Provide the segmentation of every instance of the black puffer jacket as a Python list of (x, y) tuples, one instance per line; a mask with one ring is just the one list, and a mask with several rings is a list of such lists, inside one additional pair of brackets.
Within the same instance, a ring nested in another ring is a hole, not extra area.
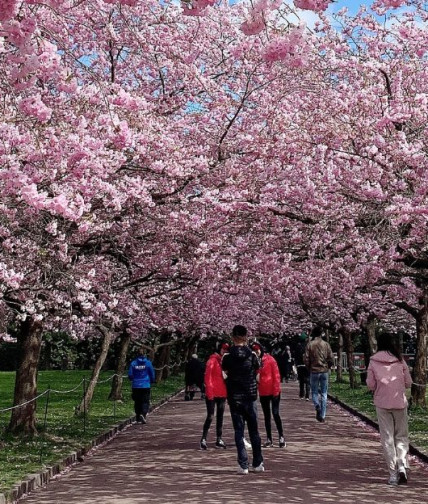
[(227, 375), (226, 383), (228, 398), (228, 402), (237, 402), (257, 399), (257, 388), (256, 373), (260, 366), (259, 360), (256, 354), (247, 346), (232, 346), (229, 352), (223, 356), (222, 363), (222, 368)]

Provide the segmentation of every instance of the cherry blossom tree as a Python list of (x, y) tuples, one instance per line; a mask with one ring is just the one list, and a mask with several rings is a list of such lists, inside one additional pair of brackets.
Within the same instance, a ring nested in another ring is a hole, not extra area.
[[(371, 12), (364, 8), (354, 17), (342, 11), (334, 22), (324, 14), (328, 1), (295, 1), (295, 7), (319, 12), (320, 21), (312, 31), (297, 20), (292, 7), (269, 0), (230, 6), (223, 2), (193, 1), (180, 6), (173, 2), (93, 0), (6, 1), (0, 6), (1, 128), (1, 170), (0, 270), (2, 307), (15, 324), (21, 324), (20, 342), (33, 356), (28, 377), (18, 372), (15, 405), (35, 398), (37, 357), (43, 330), (62, 328), (81, 338), (100, 327), (121, 331), (123, 327), (143, 342), (150, 329), (223, 333), (239, 320), (255, 333), (293, 332), (317, 322), (338, 329), (355, 330), (375, 316), (386, 322), (403, 309), (417, 320), (418, 350), (414, 381), (423, 384), (426, 358), (426, 143), (427, 105), (426, 72), (427, 12), (418, 1), (405, 10), (403, 2), (376, 1)], [(35, 430), (34, 412), (17, 409), (10, 427)], [(415, 401), (423, 404), (424, 387), (413, 390)], [(388, 23), (381, 22), (375, 14), (387, 15)]]

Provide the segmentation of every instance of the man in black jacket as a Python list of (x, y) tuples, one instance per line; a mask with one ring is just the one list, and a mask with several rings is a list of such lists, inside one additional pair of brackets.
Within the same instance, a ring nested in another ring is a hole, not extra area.
[(244, 433), (245, 421), (247, 424), (252, 448), (253, 458), (251, 470), (255, 472), (263, 472), (264, 468), (260, 437), (258, 429), (257, 414), (257, 386), (256, 375), (260, 365), (257, 355), (248, 347), (247, 330), (244, 326), (237, 325), (233, 327), (232, 336), (233, 344), (228, 353), (223, 356), (222, 363), (222, 368), (226, 375), (227, 396), (233, 425), (235, 433), (235, 441), (238, 454), (238, 474), (248, 474), (249, 470), (248, 456), (244, 441)]

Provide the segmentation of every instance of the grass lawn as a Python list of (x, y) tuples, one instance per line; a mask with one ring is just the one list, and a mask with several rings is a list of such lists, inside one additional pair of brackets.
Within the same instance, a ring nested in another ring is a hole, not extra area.
[[(83, 394), (83, 378), (88, 382), (91, 375), (90, 371), (74, 371), (40, 371), (38, 379), (38, 395), (51, 388), (51, 392), (38, 399), (37, 408), (37, 421), (38, 435), (30, 437), (15, 437), (5, 433), (5, 429), (10, 419), (11, 411), (0, 413), (0, 493), (6, 492), (27, 475), (38, 472), (61, 461), (70, 454), (89, 445), (94, 439), (122, 421), (134, 415), (130, 384), (127, 378), (124, 378), (123, 389), (124, 400), (115, 402), (108, 400), (114, 371), (101, 373), (96, 387), (89, 414), (86, 418), (74, 416), (74, 409), (81, 401)], [(151, 401), (152, 405), (171, 395), (183, 387), (183, 376), (179, 375), (153, 386)], [(0, 372), (0, 410), (8, 408), (13, 404), (15, 372)]]
[[(339, 400), (373, 420), (377, 422), (376, 413), (371, 394), (368, 390), (366, 386), (360, 386), (355, 389), (350, 389), (349, 384), (349, 377), (344, 374), (344, 383), (335, 383), (335, 374), (332, 374), (329, 386), (329, 394), (334, 397), (337, 397)], [(410, 442), (423, 453), (428, 455), (428, 409), (424, 409), (419, 407), (411, 407), (409, 410), (409, 434)], [(428, 392), (427, 394), (427, 404), (428, 402)]]

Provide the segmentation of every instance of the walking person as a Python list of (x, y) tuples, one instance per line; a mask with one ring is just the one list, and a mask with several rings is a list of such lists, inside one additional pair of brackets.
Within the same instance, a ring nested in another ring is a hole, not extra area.
[(132, 398), (134, 401), (134, 408), (137, 422), (145, 424), (147, 420), (147, 416), (150, 405), (151, 384), (155, 382), (155, 372), (151, 361), (146, 357), (144, 348), (140, 347), (138, 357), (131, 362), (128, 372), (128, 377), (132, 382)]
[[(260, 365), (257, 355), (248, 347), (247, 328), (241, 325), (237, 325), (233, 327), (232, 336), (233, 344), (230, 348), (228, 353), (223, 356), (222, 363), (222, 368), (226, 375), (227, 398), (230, 410), (235, 436), (235, 443), (237, 448), (238, 474), (246, 475), (251, 470), (255, 472), (264, 472), (264, 468), (261, 444), (261, 440), (258, 429), (257, 410), (257, 386), (256, 375)], [(249, 467), (248, 455), (244, 441), (244, 427), (246, 422), (247, 424), (252, 450), (252, 466)]]
[(381, 443), (389, 472), (389, 485), (407, 484), (408, 453), (409, 449), (407, 407), (408, 403), (404, 389), (411, 387), (412, 381), (408, 367), (402, 356), (397, 339), (390, 334), (382, 333), (377, 340), (378, 351), (370, 359), (367, 374), (367, 387), (374, 392), (374, 404), (376, 408), (380, 434)]
[(193, 400), (195, 393), (198, 389), (201, 391), (201, 399), (205, 399), (204, 388), (204, 379), (205, 367), (204, 363), (200, 361), (197, 354), (195, 352), (187, 362), (185, 366), (185, 401)]
[(299, 397), (302, 401), (304, 399), (309, 400), (310, 384), (310, 377), (309, 372), (305, 364), (304, 359), (306, 348), (308, 338), (306, 333), (302, 332), (299, 337), (299, 341), (295, 348), (295, 363), (297, 371), (297, 376), (299, 384)]
[(334, 362), (334, 358), (330, 344), (322, 339), (323, 331), (320, 326), (316, 326), (312, 331), (312, 341), (310, 341), (306, 348), (304, 360), (310, 374), (310, 384), (312, 400), (316, 410), (316, 419), (323, 424), (325, 421), (327, 406), (327, 398), (329, 374), (329, 370), (333, 367)]
[(290, 347), (291, 346), (287, 345), (285, 346), (284, 355), (284, 368), (285, 382), (288, 382), (289, 379), (292, 379), (293, 375), (292, 370), (293, 363), (293, 359)]
[(203, 451), (207, 449), (207, 437), (216, 409), (216, 440), (215, 447), (226, 449), (226, 445), (222, 439), (223, 419), (227, 394), (226, 385), (223, 376), (221, 364), (222, 356), (229, 351), (229, 344), (225, 342), (219, 342), (216, 351), (209, 358), (207, 362), (204, 378), (207, 414), (203, 427), (202, 437), (200, 441), (200, 447)]
[(265, 352), (261, 344), (256, 342), (251, 347), (258, 357), (261, 363), (259, 371), (258, 386), (259, 397), (264, 416), (264, 420), (267, 438), (264, 447), (273, 447), (271, 418), (273, 416), (278, 433), (279, 441), (279, 447), (283, 449), (286, 445), (283, 433), (283, 426), (279, 411), (281, 395), (281, 378), (279, 369), (276, 360), (269, 354)]

